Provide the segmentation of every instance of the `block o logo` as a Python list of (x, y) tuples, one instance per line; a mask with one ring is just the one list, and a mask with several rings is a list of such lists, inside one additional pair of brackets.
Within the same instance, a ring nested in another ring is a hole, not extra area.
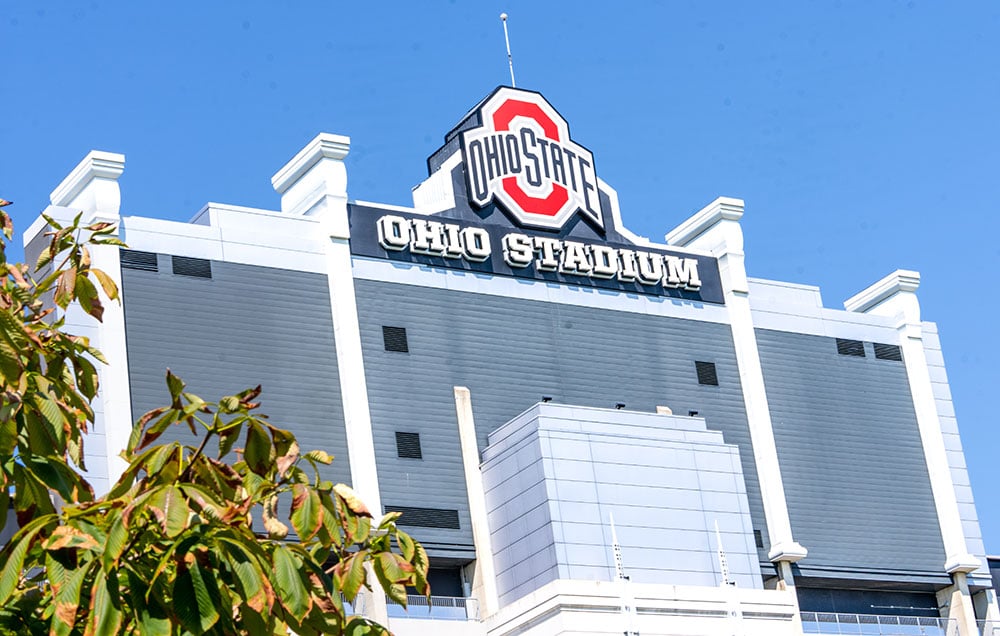
[(559, 230), (577, 211), (601, 228), (602, 222), (593, 157), (589, 150), (571, 141), (567, 123), (539, 93), (501, 87), (479, 108), (482, 126), (462, 133), (462, 149), (470, 201), (481, 208), (495, 199), (519, 225)]

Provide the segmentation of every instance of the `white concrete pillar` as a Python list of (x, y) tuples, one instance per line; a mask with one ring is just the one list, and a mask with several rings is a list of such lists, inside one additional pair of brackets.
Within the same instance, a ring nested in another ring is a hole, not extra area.
[(499, 608), (495, 566), (482, 477), (480, 457), (472, 410), (471, 393), (468, 388), (455, 386), (454, 393), (459, 433), (476, 555), (476, 561), (473, 572), (472, 593), (478, 599), (481, 609), (481, 617), (485, 618), (495, 613)]
[(668, 244), (702, 251), (718, 258), (725, 300), (729, 315), (756, 467), (771, 546), (768, 556), (775, 563), (793, 563), (805, 557), (808, 551), (793, 539), (783, 486), (749, 301), (749, 289), (744, 262), (743, 235), (739, 222), (745, 206), (742, 200), (725, 197), (720, 197), (665, 236)]
[[(92, 406), (95, 413), (94, 427), (84, 440), (85, 460), (88, 468), (86, 475), (98, 495), (104, 494), (116, 481), (128, 465), (118, 456), (126, 447), (133, 426), (125, 335), (124, 311), (121, 301), (111, 301), (97, 285), (104, 311), (101, 323), (88, 315), (76, 304), (65, 311), (66, 331), (91, 338), (91, 345), (102, 351), (109, 364), (95, 363), (99, 376), (99, 392)], [(81, 225), (103, 222), (119, 225), (121, 196), (118, 180), (124, 169), (125, 157), (121, 154), (92, 150), (50, 194), (51, 204), (44, 213), (60, 224), (68, 224), (81, 212)], [(95, 245), (89, 247), (93, 267), (103, 270), (122, 291), (122, 281), (118, 246)], [(23, 234), (24, 246), (49, 229), (44, 219), (40, 216)]]
[(957, 572), (952, 575), (952, 585), (937, 592), (937, 600), (941, 616), (955, 620), (958, 628), (958, 636), (979, 636), (979, 632), (967, 579), (967, 574), (963, 572)]
[[(350, 138), (321, 132), (272, 177), (272, 184), (281, 197), (282, 213), (315, 217), (321, 221), (319, 225), (326, 247), (327, 275), (352, 482), (352, 487), (377, 517), (383, 512), (376, 468), (373, 434), (363, 359), (349, 239), (350, 229), (347, 211), (347, 175), (344, 160), (350, 149)], [(386, 599), (382, 593), (374, 593), (365, 598), (365, 614), (383, 625), (387, 624)], [(370, 569), (368, 581), (376, 591), (380, 588)]]
[(965, 582), (965, 574), (979, 569), (982, 563), (968, 551), (954, 485), (948, 459), (923, 343), (919, 303), (916, 293), (920, 280), (919, 272), (897, 270), (844, 302), (847, 311), (886, 316), (896, 320), (903, 360), (906, 369), (927, 468), (946, 555), (946, 562), (942, 564), (943, 570), (950, 574), (962, 573), (961, 580)]

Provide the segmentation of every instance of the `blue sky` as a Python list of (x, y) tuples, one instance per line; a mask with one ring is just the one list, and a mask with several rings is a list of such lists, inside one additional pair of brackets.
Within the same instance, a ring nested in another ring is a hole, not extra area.
[(989, 2), (934, 3), (922, 1), (588, 3), (488, 2), (355, 3), (320, 2), (31, 2), (7, 0), (0, 11), (0, 196), (15, 200), (14, 219), (22, 230), (47, 203), (48, 193), (90, 148), (126, 153), (128, 160), (122, 183), (124, 214), (188, 220), (207, 200), (276, 209), (270, 176), (320, 130), (350, 135), (349, 194), (361, 199), (408, 205), (410, 188), (426, 176), (425, 160), (464, 113), (496, 85), (509, 82), (499, 12), (507, 11), (518, 85), (541, 91), (569, 121), (574, 139), (594, 152), (598, 174), (619, 191), (625, 223), (633, 230), (656, 239), (720, 194), (744, 198), (747, 267), (752, 276), (819, 285), (830, 308), (895, 268), (917, 269), (923, 274), (920, 295), (924, 318), (938, 322), (988, 552), (1000, 553), (999, 437), (992, 400), (998, 381), (997, 297), (991, 282), (1000, 259), (1000, 224), (992, 207), (1000, 159), (1000, 46), (1000, 4)]

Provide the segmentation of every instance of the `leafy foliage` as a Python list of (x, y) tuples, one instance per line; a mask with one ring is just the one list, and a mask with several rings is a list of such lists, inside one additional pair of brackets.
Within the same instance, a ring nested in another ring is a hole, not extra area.
[[(3, 393), (0, 409), (0, 517), (13, 507), (20, 528), (0, 553), (0, 632), (62, 635), (285, 634), (388, 634), (384, 628), (351, 612), (343, 599), (354, 603), (371, 570), (389, 597), (405, 606), (407, 586), (429, 595), (425, 549), (395, 525), (399, 513), (390, 513), (377, 521), (349, 487), (324, 480), (319, 469), (333, 460), (323, 451), (301, 452), (294, 436), (257, 414), (260, 386), (210, 403), (186, 391), (184, 381), (167, 371), (170, 405), (145, 414), (137, 423), (124, 456), (130, 465), (108, 494), (98, 498), (76, 467), (83, 468), (83, 435), (95, 419), (90, 403), (99, 390), (95, 363), (103, 359), (85, 338), (65, 333), (59, 311), (74, 302), (99, 321), (104, 311), (94, 279), (111, 301), (119, 290), (107, 275), (91, 267), (88, 245), (120, 245), (108, 223), (81, 226), (79, 216), (65, 229), (50, 218), (51, 244), (36, 264), (37, 282), (25, 264), (8, 264), (0, 241), (0, 381)], [(198, 446), (154, 443), (170, 426), (185, 426), (198, 436)], [(9, 217), (0, 210), (4, 234), (9, 240), (13, 232)]]

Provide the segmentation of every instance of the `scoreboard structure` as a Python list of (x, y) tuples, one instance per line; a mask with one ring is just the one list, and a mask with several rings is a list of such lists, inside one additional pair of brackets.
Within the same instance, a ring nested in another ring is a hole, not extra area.
[[(128, 249), (97, 245), (92, 257), (122, 288), (122, 304), (110, 304), (100, 325), (69, 309), (67, 323), (106, 353), (96, 427), (87, 442), (89, 474), (97, 490), (107, 489), (123, 469), (119, 456), (136, 417), (168, 400), (162, 377), (168, 367), (207, 399), (261, 383), (263, 411), (297, 435), (303, 448), (321, 448), (337, 456), (326, 477), (351, 484), (374, 510), (403, 512), (400, 523), (426, 546), (432, 560), (433, 603), (404, 610), (372, 595), (357, 609), (387, 622), (397, 634), (865, 634), (978, 634), (1000, 619), (948, 385), (937, 327), (920, 316), (918, 272), (897, 270), (845, 301), (842, 309), (825, 307), (817, 287), (747, 277), (742, 226), (744, 201), (720, 197), (653, 242), (626, 229), (615, 190), (601, 179), (593, 153), (572, 138), (565, 118), (539, 93), (500, 86), (469, 112), (428, 160), (428, 178), (414, 189), (412, 208), (349, 198), (346, 164), (350, 138), (321, 133), (272, 177), (281, 205), (272, 211), (209, 202), (188, 224), (120, 213), (122, 155), (92, 151), (53, 192), (47, 215), (117, 222)], [(46, 244), (42, 217), (23, 235), (29, 263)]]

